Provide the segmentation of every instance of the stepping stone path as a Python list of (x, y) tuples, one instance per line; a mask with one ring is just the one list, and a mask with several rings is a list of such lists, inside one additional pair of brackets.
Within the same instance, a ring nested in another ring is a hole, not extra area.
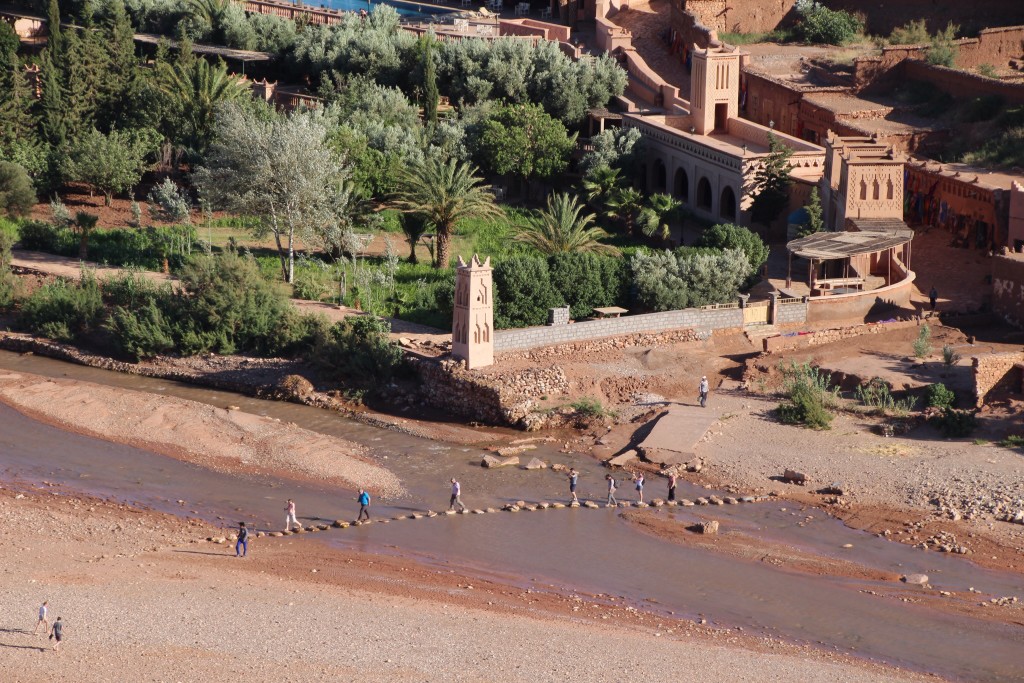
[[(697, 505), (749, 504), (766, 500), (762, 497), (748, 496), (736, 497), (728, 496), (723, 499), (712, 495), (706, 498), (701, 497), (693, 501), (682, 499), (675, 501), (654, 500), (650, 503), (620, 501), (615, 505), (608, 505), (592, 500), (568, 503), (543, 501), (536, 503), (528, 503), (522, 500), (505, 505), (500, 508), (490, 507), (483, 509), (446, 510), (441, 513), (430, 510), (380, 519), (348, 522), (341, 520), (337, 520), (330, 524), (320, 524), (294, 528), (288, 531), (256, 531), (256, 537), (279, 537), (354, 527), (373, 523), (386, 524), (392, 521), (413, 520), (442, 516), (453, 516), (457, 514), (470, 514), (479, 515), (503, 512), (537, 511), (573, 508), (598, 509), (605, 508), (642, 508), (672, 506), (690, 507)], [(702, 533), (717, 533), (717, 522), (704, 522)], [(212, 537), (205, 539), (209, 542), (223, 544), (230, 540), (234, 540), (234, 535), (226, 537)], [(902, 579), (906, 582), (913, 583), (919, 580), (919, 575), (910, 575)]]

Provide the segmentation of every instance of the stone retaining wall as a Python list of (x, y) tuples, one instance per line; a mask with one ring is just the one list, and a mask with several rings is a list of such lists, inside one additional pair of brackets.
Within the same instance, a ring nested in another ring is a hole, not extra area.
[(502, 357), (503, 362), (522, 359), (535, 361), (543, 359), (578, 356), (583, 354), (639, 347), (662, 346), (678, 343), (701, 341), (703, 336), (690, 328), (660, 333), (644, 333), (632, 335), (606, 338), (597, 340), (543, 347), (535, 349), (504, 353)]
[(972, 361), (976, 407), (981, 407), (992, 392), (997, 390), (1010, 391), (1017, 393), (1022, 392), (1022, 372), (1019, 366), (1024, 362), (1024, 352), (1011, 352), (972, 357)]
[(870, 334), (877, 334), (894, 330), (916, 327), (920, 324), (917, 320), (864, 324), (846, 327), (831, 328), (812, 332), (802, 335), (778, 336), (762, 339), (764, 353), (776, 353), (793, 349), (806, 348), (822, 345)]
[(688, 328), (700, 333), (723, 329), (741, 329), (743, 325), (743, 311), (738, 308), (696, 308), (578, 322), (569, 325), (555, 326), (545, 326), (496, 331), (494, 338), (494, 349), (496, 353), (578, 342), (603, 338)]
[(532, 430), (544, 425), (545, 416), (533, 411), (540, 397), (562, 394), (569, 390), (568, 381), (559, 366), (536, 367), (523, 370), (503, 371), (495, 367), (489, 371), (468, 371), (462, 361), (418, 358), (409, 357), (408, 361), (421, 380), (420, 394), (427, 403), (451, 413), (493, 424), (506, 425)]
[(808, 306), (806, 302), (801, 302), (778, 304), (776, 311), (776, 316), (773, 322), (777, 325), (797, 324), (805, 322), (807, 317), (807, 310)]

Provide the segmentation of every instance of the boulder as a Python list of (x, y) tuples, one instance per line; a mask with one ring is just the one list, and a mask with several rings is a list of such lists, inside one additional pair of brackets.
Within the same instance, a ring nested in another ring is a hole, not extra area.
[(719, 522), (715, 520), (702, 522), (697, 525), (698, 532), (705, 535), (713, 535), (718, 533), (719, 529)]
[(702, 506), (710, 504), (709, 503), (708, 499), (703, 497), (699, 497), (695, 500), (696, 505)]
[(531, 460), (521, 467), (525, 470), (536, 470), (545, 469), (549, 466), (544, 462), (537, 458), (531, 458)]
[(497, 468), (519, 464), (519, 458), (514, 456), (507, 458), (501, 458), (490, 455), (484, 455), (480, 466), (487, 468)]
[(637, 459), (637, 452), (631, 449), (626, 451), (623, 453), (608, 460), (606, 464), (611, 467), (622, 467)]
[(807, 477), (804, 473), (790, 469), (785, 469), (782, 477), (784, 481), (801, 485), (805, 485), (807, 482)]
[(600, 507), (599, 506), (596, 502), (587, 500), (583, 503), (583, 507), (590, 509), (597, 509)]
[(924, 574), (916, 573), (902, 576), (900, 580), (909, 585), (928, 585), (929, 577)]
[(694, 506), (694, 502), (687, 499), (682, 499), (677, 502), (681, 506), (687, 507)]
[(709, 502), (713, 505), (723, 505), (724, 501), (717, 496), (712, 495), (708, 497)]
[(554, 463), (549, 466), (552, 471), (561, 473), (568, 472), (569, 467), (563, 464), (559, 463)]
[(699, 458), (687, 464), (685, 468), (687, 472), (699, 473), (703, 468), (704, 465), (703, 460)]

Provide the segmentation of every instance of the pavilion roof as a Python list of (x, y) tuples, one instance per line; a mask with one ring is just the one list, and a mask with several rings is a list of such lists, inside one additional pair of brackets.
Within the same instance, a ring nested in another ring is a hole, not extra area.
[[(818, 260), (830, 260), (841, 259), (862, 254), (875, 253), (899, 246), (911, 241), (915, 233), (901, 221), (873, 221), (880, 223), (897, 223), (903, 227), (840, 232), (821, 232), (788, 242), (787, 248), (791, 253), (804, 258)], [(861, 220), (857, 224), (874, 222)]]

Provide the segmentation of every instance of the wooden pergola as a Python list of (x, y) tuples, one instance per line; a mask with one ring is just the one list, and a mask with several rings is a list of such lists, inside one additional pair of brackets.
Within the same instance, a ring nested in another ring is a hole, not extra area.
[[(787, 287), (792, 287), (792, 263), (794, 255), (808, 260), (808, 286), (812, 296), (817, 289), (821, 295), (826, 290), (863, 288), (864, 280), (863, 274), (855, 271), (851, 277), (851, 260), (887, 252), (887, 263), (886, 284), (892, 284), (892, 259), (897, 258), (909, 272), (910, 265), (911, 244), (914, 234), (901, 220), (885, 219), (851, 219), (846, 222), (851, 229), (843, 232), (819, 232), (787, 243), (789, 255), (789, 265), (787, 273)], [(816, 265), (829, 261), (843, 260), (843, 272), (841, 277), (818, 279)]]

